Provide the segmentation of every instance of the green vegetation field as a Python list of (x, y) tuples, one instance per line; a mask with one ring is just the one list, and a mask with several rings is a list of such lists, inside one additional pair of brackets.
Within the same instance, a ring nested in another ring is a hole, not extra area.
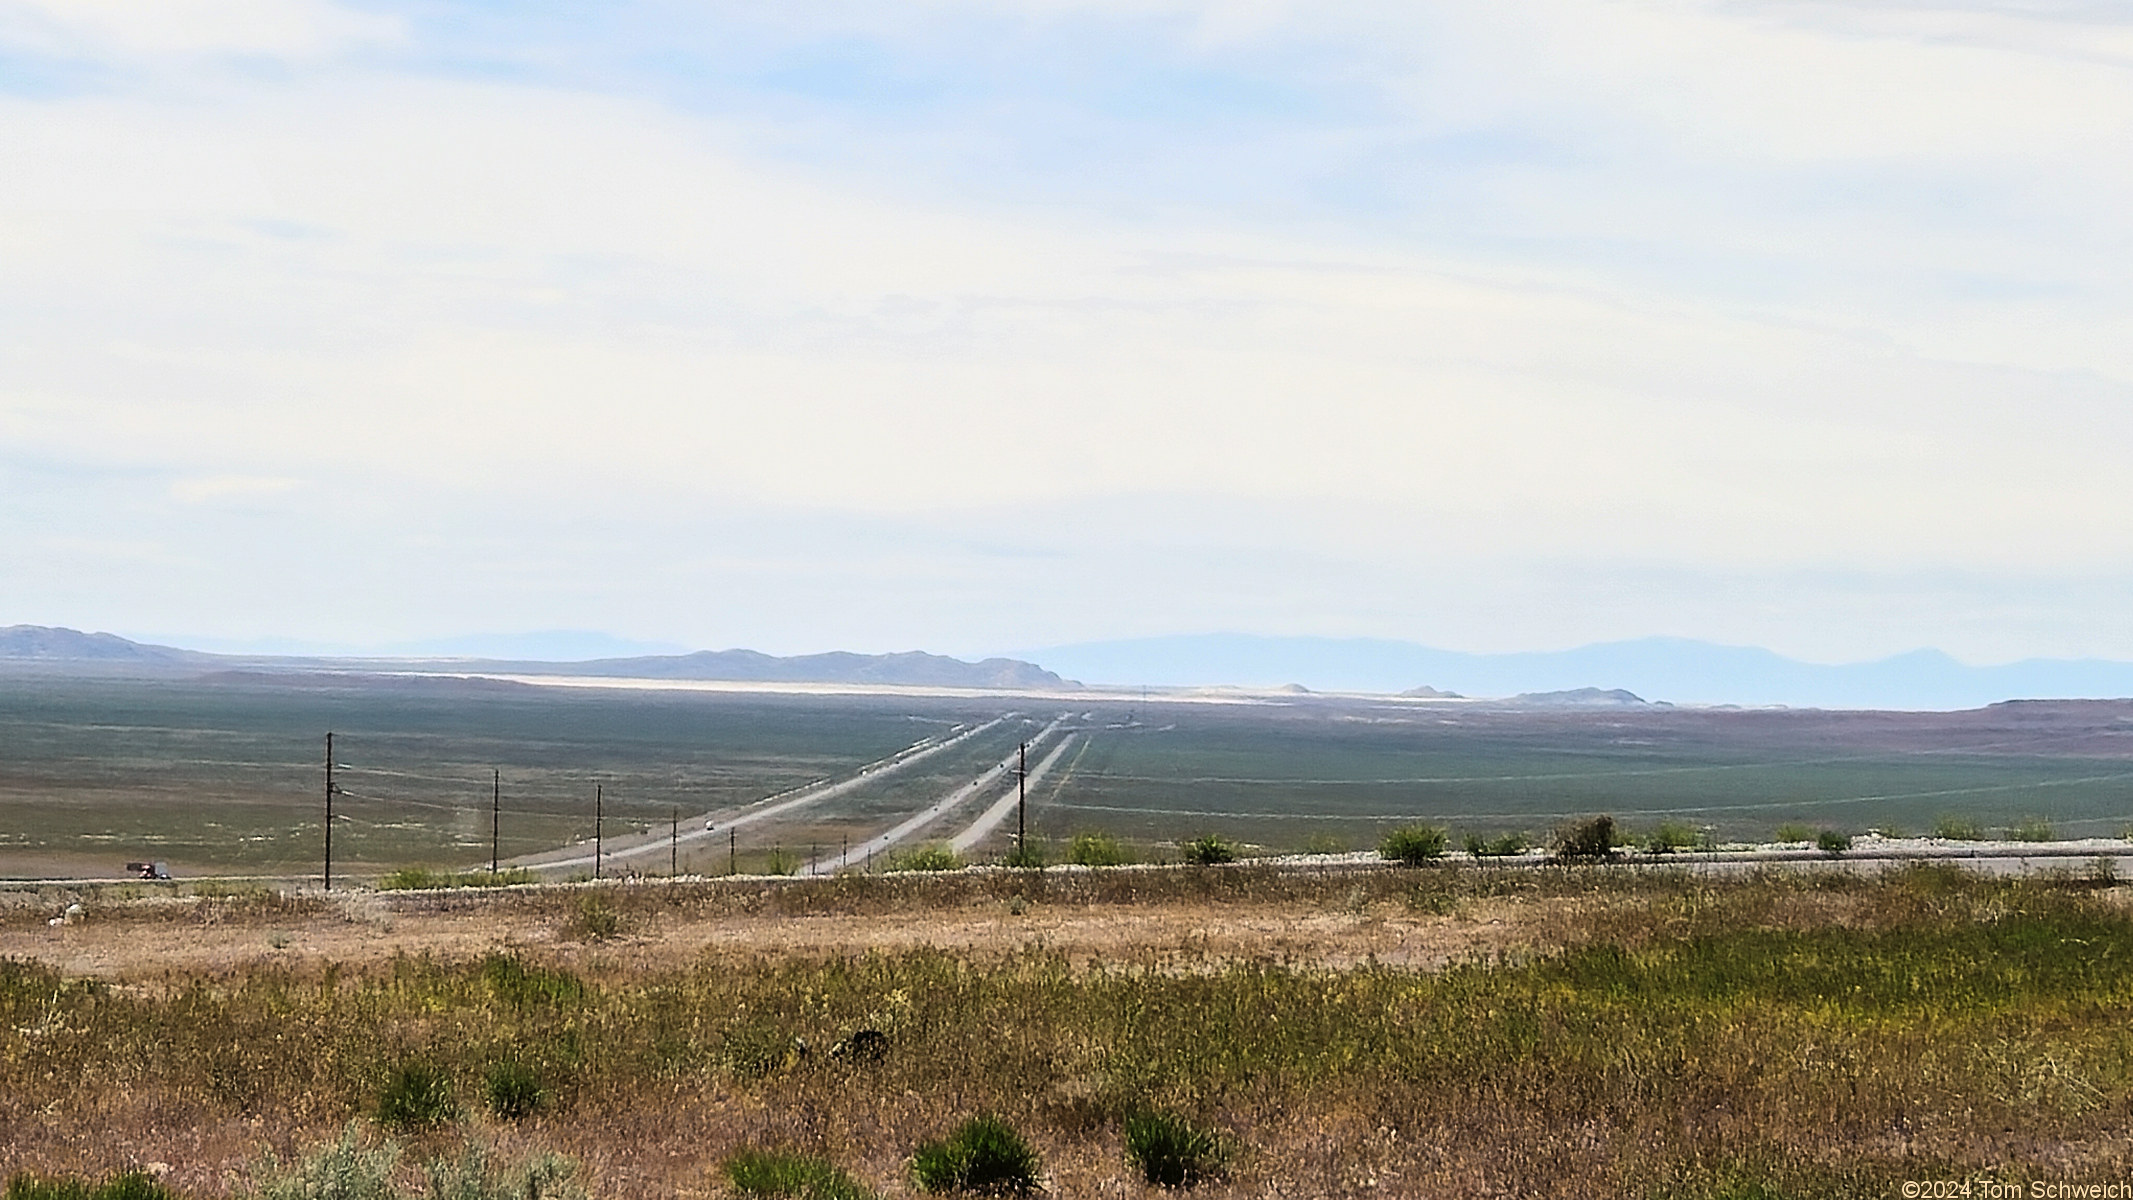
[[(323, 733), (335, 730), (344, 764), (337, 854), (354, 869), (462, 868), (487, 858), (491, 769), (503, 772), (505, 857), (590, 837), (594, 783), (605, 788), (608, 837), (666, 829), (669, 817), (731, 809), (818, 779), (839, 778), (921, 739), (1014, 713), (1006, 724), (906, 771), (888, 773), (831, 802), (748, 828), (734, 857), (708, 839), (684, 849), (684, 871), (762, 870), (775, 848), (793, 859), (880, 831), (974, 777), (1060, 710), (1058, 702), (907, 696), (819, 696), (569, 689), (441, 679), (238, 677), (185, 681), (74, 680), (11, 674), (0, 679), (0, 874), (73, 873), (162, 857), (193, 873), (304, 872), (318, 861)], [(1634, 832), (1669, 820), (1718, 840), (1767, 839), (1784, 826), (1926, 834), (1951, 821), (1989, 831), (2026, 822), (2061, 836), (2117, 835), (2133, 822), (2133, 709), (2113, 704), (2016, 705), (1956, 714), (1850, 714), (1649, 709), (1555, 712), (1301, 697), (1285, 703), (1225, 704), (1106, 699), (1075, 706), (1075, 745), (1031, 794), (1032, 828), (1061, 854), (1077, 833), (1107, 831), (1147, 858), (1174, 853), (1177, 840), (1211, 833), (1267, 851), (1372, 847), (1388, 827), (1418, 820), (1489, 837), (1521, 830), (1540, 838), (1569, 816), (1609, 811)], [(631, 865), (663, 872), (667, 857), (653, 854)], [(925, 836), (945, 839), (961, 822), (949, 819)]]
[[(0, 961), (0, 1171), (99, 1177), (158, 1160), (181, 1195), (249, 1194), (262, 1150), (298, 1154), (352, 1128), (361, 1145), (396, 1137), (413, 1162), (484, 1146), (510, 1161), (560, 1151), (597, 1196), (729, 1195), (720, 1165), (749, 1154), (806, 1156), (810, 1179), (844, 1171), (858, 1194), (914, 1194), (914, 1151), (980, 1113), (1026, 1137), (1053, 1195), (1142, 1194), (1123, 1149), (1128, 1125), (1154, 1112), (1204, 1131), (1222, 1154), (1199, 1194), (1217, 1196), (1449, 1195), (1730, 1200), (1896, 1196), (1907, 1179), (2103, 1185), (2133, 1173), (2133, 927), (2123, 890), (2074, 878), (1998, 882), (1925, 867), (1884, 878), (1767, 875), (1723, 881), (1595, 868), (1522, 873), (1437, 869), (1347, 877), (1247, 868), (947, 879), (850, 878), (779, 886), (642, 885), (599, 898), (612, 920), (588, 923), (585, 893), (555, 892), (486, 898), (501, 935), (560, 934), (549, 947), (343, 966), (298, 960), (106, 980), (71, 978), (33, 960)], [(691, 921), (911, 920), (948, 912), (969, 927), (1067, 909), (1138, 919), (1181, 908), (1206, 934), (1170, 953), (1087, 962), (1047, 949), (758, 954), (736, 949), (673, 962), (625, 952)], [(1518, 954), (1474, 955), (1435, 971), (1236, 956), (1225, 931), (1272, 915), (1301, 923), (1394, 921), (1458, 940), (1507, 919), (1544, 931)], [(309, 903), (257, 896), (145, 911), (91, 902), (83, 920), (120, 926), (199, 921), (288, 930), (344, 919)]]

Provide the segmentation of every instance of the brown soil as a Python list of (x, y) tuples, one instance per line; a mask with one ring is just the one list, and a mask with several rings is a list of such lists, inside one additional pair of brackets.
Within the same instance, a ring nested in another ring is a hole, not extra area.
[(1331, 909), (1177, 900), (1132, 905), (1032, 905), (1018, 915), (999, 903), (941, 911), (880, 915), (702, 915), (663, 912), (628, 924), (624, 936), (604, 942), (577, 941), (557, 914), (504, 903), (436, 913), (397, 897), (356, 892), (312, 913), (217, 913), (212, 905), (148, 904), (97, 908), (64, 926), (19, 920), (0, 927), (0, 956), (40, 960), (68, 974), (125, 980), (167, 975), (213, 973), (270, 961), (301, 970), (330, 963), (358, 966), (407, 955), (462, 961), (506, 946), (604, 973), (656, 972), (703, 955), (798, 954), (823, 957), (925, 948), (982, 953), (1041, 946), (1080, 963), (1160, 961), (1180, 967), (1248, 959), (1338, 968), (1369, 962), (1425, 968), (1468, 957), (1531, 948), (1564, 915), (1562, 903), (1486, 899), (1466, 901), (1450, 914), (1417, 913), (1389, 900)]

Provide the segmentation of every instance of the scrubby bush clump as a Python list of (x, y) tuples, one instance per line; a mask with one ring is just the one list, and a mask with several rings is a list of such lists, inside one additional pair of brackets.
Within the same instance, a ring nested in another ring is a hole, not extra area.
[(1603, 814), (1567, 825), (1557, 834), (1554, 850), (1556, 860), (1566, 862), (1584, 862), (1601, 861), (1611, 858), (1619, 841), (1614, 820), (1610, 815)]
[(1221, 1177), (1226, 1167), (1227, 1151), (1219, 1135), (1172, 1112), (1144, 1112), (1132, 1115), (1125, 1121), (1124, 1138), (1126, 1156), (1143, 1179), (1151, 1185), (1169, 1188), (1192, 1187), (1203, 1181)]
[(960, 1191), (991, 1195), (1029, 1195), (1040, 1187), (1041, 1164), (1038, 1155), (1012, 1126), (997, 1117), (982, 1115), (969, 1119), (946, 1139), (921, 1145), (912, 1156), (912, 1176), (921, 1190), (932, 1192)]
[(579, 1200), (588, 1198), (577, 1181), (577, 1166), (564, 1157), (545, 1153), (515, 1166), (499, 1160), (490, 1149), (470, 1143), (457, 1156), (434, 1159), (422, 1167), (424, 1186), (419, 1192), (403, 1186), (400, 1180), (401, 1149), (392, 1140), (374, 1148), (363, 1147), (358, 1124), (351, 1123), (336, 1141), (291, 1162), (272, 1155), (254, 1164), (245, 1185), (237, 1191), (242, 1200)]
[(885, 869), (892, 872), (935, 872), (956, 870), (961, 865), (952, 850), (944, 846), (927, 846), (912, 851), (889, 862)]
[(1384, 859), (1410, 865), (1420, 865), (1441, 858), (1447, 845), (1447, 836), (1444, 830), (1434, 826), (1417, 824), (1396, 829), (1386, 835), (1379, 846), (1379, 854)]
[(1181, 853), (1187, 863), (1201, 866), (1224, 864), (1236, 861), (1238, 854), (1236, 847), (1218, 835), (1209, 834), (1181, 844)]
[(1463, 840), (1464, 847), (1469, 855), (1475, 858), (1516, 856), (1525, 853), (1530, 843), (1525, 833), (1516, 831), (1503, 834), (1492, 840), (1479, 833), (1469, 833)]
[(876, 1194), (824, 1159), (809, 1155), (745, 1148), (726, 1161), (722, 1169), (737, 1195), (775, 1200), (873, 1200)]
[(1818, 833), (1816, 840), (1817, 847), (1821, 852), (1833, 856), (1843, 855), (1852, 848), (1852, 840), (1850, 836), (1837, 830), (1825, 829)]
[(1695, 847), (1701, 840), (1699, 832), (1690, 826), (1672, 821), (1663, 821), (1645, 838), (1645, 848), (1649, 853), (1664, 854)]
[(1104, 831), (1084, 831), (1073, 838), (1068, 855), (1075, 864), (1093, 867), (1120, 866), (1132, 861), (1127, 849), (1114, 835)]

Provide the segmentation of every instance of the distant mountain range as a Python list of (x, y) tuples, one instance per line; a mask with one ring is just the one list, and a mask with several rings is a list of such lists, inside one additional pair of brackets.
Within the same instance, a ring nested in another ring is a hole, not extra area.
[(679, 680), (882, 685), (1032, 690), (1074, 687), (1054, 673), (1027, 662), (995, 657), (976, 663), (920, 652), (868, 655), (841, 652), (783, 658), (746, 650), (556, 662), (546, 660), (412, 657), (399, 658), (221, 655), (137, 642), (106, 633), (87, 633), (65, 628), (19, 625), (0, 628), (0, 661), (58, 670), (77, 669), (97, 672), (247, 669), (252, 672), (357, 671), (449, 671)]
[(1927, 710), (1964, 709), (2016, 698), (2115, 698), (2133, 696), (2133, 662), (2035, 659), (1994, 666), (1967, 666), (1936, 650), (1921, 650), (1872, 662), (1838, 665), (1805, 663), (1758, 648), (1726, 646), (1686, 639), (1648, 638), (1549, 652), (1481, 654), (1444, 650), (1404, 641), (1208, 634), (1061, 645), (1016, 654), (1093, 685), (1266, 687), (1295, 683), (1320, 691), (1409, 692), (1424, 686), (1468, 696), (1503, 697), (1594, 688), (1626, 690), (1644, 698), (1682, 703)]
[[(555, 661), (530, 657), (489, 658), (272, 656), (212, 654), (62, 628), (21, 625), (0, 628), (0, 662), (21, 669), (91, 673), (212, 671), (443, 671), (692, 680), (1054, 690), (1077, 685), (1278, 688), (1294, 684), (1314, 691), (1508, 698), (1533, 707), (1606, 707), (1656, 702), (1947, 711), (2015, 699), (2107, 699), (2133, 696), (2133, 662), (2035, 659), (1994, 666), (1969, 666), (1931, 649), (1853, 665), (1803, 663), (1762, 649), (1663, 637), (1601, 644), (1554, 652), (1475, 654), (1392, 640), (1269, 637), (1215, 634), (1084, 643), (971, 661), (919, 652), (873, 655), (840, 652), (789, 657), (737, 650)], [(616, 639), (573, 634), (576, 645), (629, 645)]]

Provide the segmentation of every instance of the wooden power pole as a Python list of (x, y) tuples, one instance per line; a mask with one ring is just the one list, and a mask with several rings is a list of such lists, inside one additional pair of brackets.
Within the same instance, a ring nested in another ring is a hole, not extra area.
[(325, 890), (330, 890), (332, 886), (332, 839), (333, 799), (338, 789), (334, 779), (334, 734), (330, 731), (325, 734), (324, 847), (323, 881)]
[(492, 877), (500, 873), (500, 769), (492, 768), (492, 858), (491, 871)]

